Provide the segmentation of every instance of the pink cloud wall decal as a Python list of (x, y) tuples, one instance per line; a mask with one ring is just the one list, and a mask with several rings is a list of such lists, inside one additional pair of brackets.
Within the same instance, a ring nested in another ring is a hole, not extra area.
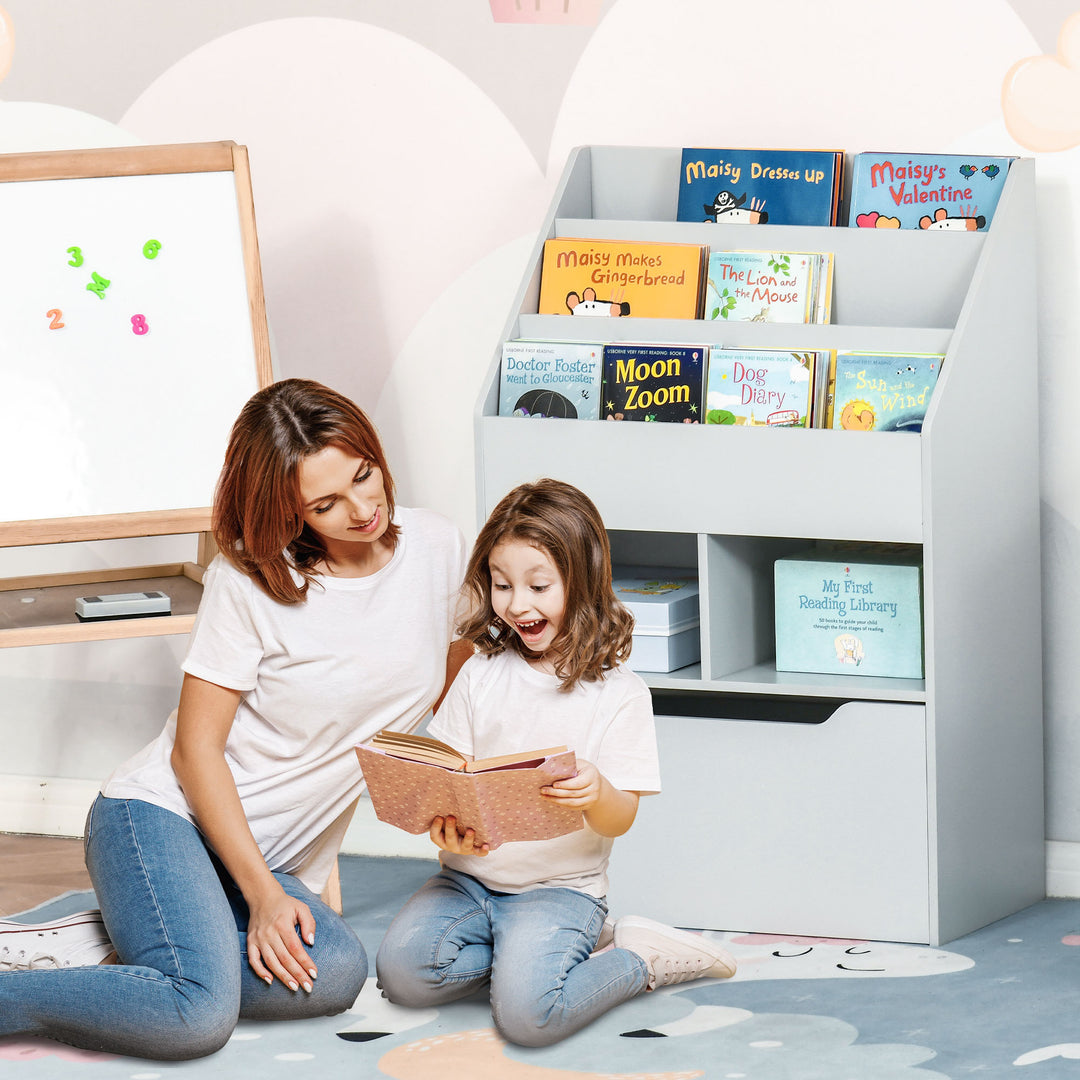
[(1027, 57), (1016, 63), (1005, 76), (1002, 92), (1002, 105), (1005, 122), (1010, 134), (1023, 146), (1033, 151), (1062, 151), (1080, 145), (1080, 11), (1065, 20), (1059, 33), (1056, 54)]

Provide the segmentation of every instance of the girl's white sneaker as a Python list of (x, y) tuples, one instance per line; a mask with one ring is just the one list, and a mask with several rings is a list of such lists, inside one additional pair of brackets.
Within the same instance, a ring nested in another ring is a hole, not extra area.
[(638, 916), (624, 916), (616, 921), (614, 931), (614, 946), (632, 951), (643, 959), (649, 971), (648, 989), (704, 978), (728, 978), (736, 974), (736, 959), (717, 944), (699, 934), (675, 928)]

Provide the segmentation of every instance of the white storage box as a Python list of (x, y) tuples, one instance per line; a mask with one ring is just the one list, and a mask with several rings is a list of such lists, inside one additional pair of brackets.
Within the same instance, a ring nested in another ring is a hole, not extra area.
[(629, 667), (636, 671), (667, 672), (698, 662), (700, 658), (700, 624), (698, 582), (697, 573), (685, 568), (629, 566), (614, 566), (613, 571), (613, 585), (616, 597), (634, 614), (635, 624)]

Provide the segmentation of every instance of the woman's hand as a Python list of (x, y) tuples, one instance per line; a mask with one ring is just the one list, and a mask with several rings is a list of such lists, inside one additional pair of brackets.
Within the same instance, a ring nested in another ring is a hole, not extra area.
[(475, 845), (475, 829), (467, 828), (463, 835), (459, 834), (456, 819), (452, 816), (440, 816), (433, 819), (430, 826), (429, 833), (432, 842), (442, 850), (457, 854), (485, 856), (489, 853), (488, 844)]
[(308, 945), (314, 944), (315, 921), (307, 904), (288, 895), (278, 886), (276, 891), (249, 904), (249, 918), (247, 934), (247, 961), (258, 976), (270, 985), (276, 977), (291, 990), (296, 991), (301, 987), (309, 994), (312, 990), (312, 982), (317, 976), (316, 966), (307, 953), (297, 932), (297, 926)]
[(594, 764), (580, 758), (576, 761), (578, 770), (575, 776), (554, 782), (552, 785), (541, 788), (541, 795), (564, 806), (578, 808), (584, 812), (594, 807), (601, 797), (603, 790), (603, 777)]

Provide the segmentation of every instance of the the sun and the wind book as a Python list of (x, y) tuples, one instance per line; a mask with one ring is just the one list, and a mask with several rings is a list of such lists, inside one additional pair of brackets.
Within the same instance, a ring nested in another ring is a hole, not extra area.
[(828, 415), (826, 425), (834, 429), (920, 432), (944, 358), (943, 354), (870, 352), (837, 350), (828, 382)]

